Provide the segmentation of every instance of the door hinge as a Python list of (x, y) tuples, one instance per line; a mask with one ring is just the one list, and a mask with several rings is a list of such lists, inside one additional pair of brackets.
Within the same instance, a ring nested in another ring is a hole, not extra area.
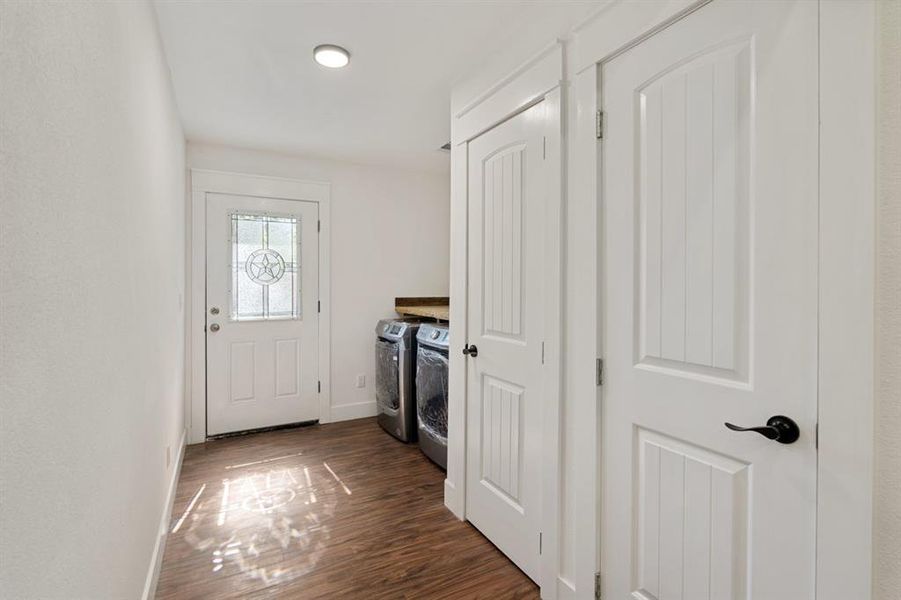
[(321, 313), (321, 301), (317, 301), (317, 312)]
[(598, 358), (596, 364), (596, 382), (597, 386), (602, 386), (604, 382), (604, 362), (602, 358)]
[(546, 342), (542, 341), (541, 346), (541, 365), (545, 364), (545, 343)]
[(595, 134), (597, 139), (603, 139), (604, 112), (601, 110), (597, 110), (596, 113)]
[(815, 448), (818, 449), (819, 445), (819, 426), (818, 421), (815, 425)]
[(542, 532), (539, 532), (539, 555), (541, 555), (542, 554), (543, 544), (542, 536)]
[(597, 600), (601, 600), (601, 576), (600, 572), (596, 572), (594, 578), (594, 598)]
[(317, 393), (321, 393), (321, 381), (317, 381)]
[(542, 159), (546, 159), (547, 156), (546, 151), (546, 146), (547, 138), (543, 137)]
[(317, 232), (321, 232), (321, 221), (319, 220), (317, 220)]

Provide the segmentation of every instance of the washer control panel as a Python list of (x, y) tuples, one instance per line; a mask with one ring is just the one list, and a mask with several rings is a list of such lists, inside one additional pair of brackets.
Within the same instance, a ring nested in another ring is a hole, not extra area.
[(446, 325), (426, 324), (421, 325), (416, 339), (421, 343), (436, 347), (445, 348), (449, 347), (449, 330)]

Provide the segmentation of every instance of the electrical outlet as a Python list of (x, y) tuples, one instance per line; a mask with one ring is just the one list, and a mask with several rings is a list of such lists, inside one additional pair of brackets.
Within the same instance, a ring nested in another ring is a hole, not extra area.
[(166, 465), (167, 469), (168, 469), (171, 463), (171, 446), (167, 445), (166, 450), (165, 459), (166, 457)]
[(366, 379), (365, 374), (358, 374), (356, 378), (356, 387), (359, 388), (364, 388), (366, 383)]

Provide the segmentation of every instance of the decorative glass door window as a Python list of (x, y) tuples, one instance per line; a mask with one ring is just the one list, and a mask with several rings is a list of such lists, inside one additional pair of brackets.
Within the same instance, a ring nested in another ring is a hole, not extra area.
[(229, 242), (231, 247), (231, 320), (299, 319), (301, 315), (300, 294), (299, 219), (295, 217), (285, 217), (262, 214), (232, 213), (231, 218), (231, 233)]

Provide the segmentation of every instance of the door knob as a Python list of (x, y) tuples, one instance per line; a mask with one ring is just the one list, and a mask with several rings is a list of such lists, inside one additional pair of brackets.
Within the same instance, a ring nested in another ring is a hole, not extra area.
[(478, 348), (474, 345), (467, 345), (462, 349), (463, 354), (468, 356), (477, 357), (478, 353)]
[(220, 327), (221, 326), (217, 323), (212, 323), (209, 328), (211, 332), (215, 332), (219, 331)]
[(765, 426), (753, 427), (740, 427), (727, 422), (725, 425), (728, 429), (735, 431), (742, 432), (750, 431), (758, 433), (769, 439), (784, 444), (790, 444), (796, 441), (800, 436), (800, 430), (797, 424), (791, 418), (784, 416), (778, 415), (770, 418)]

